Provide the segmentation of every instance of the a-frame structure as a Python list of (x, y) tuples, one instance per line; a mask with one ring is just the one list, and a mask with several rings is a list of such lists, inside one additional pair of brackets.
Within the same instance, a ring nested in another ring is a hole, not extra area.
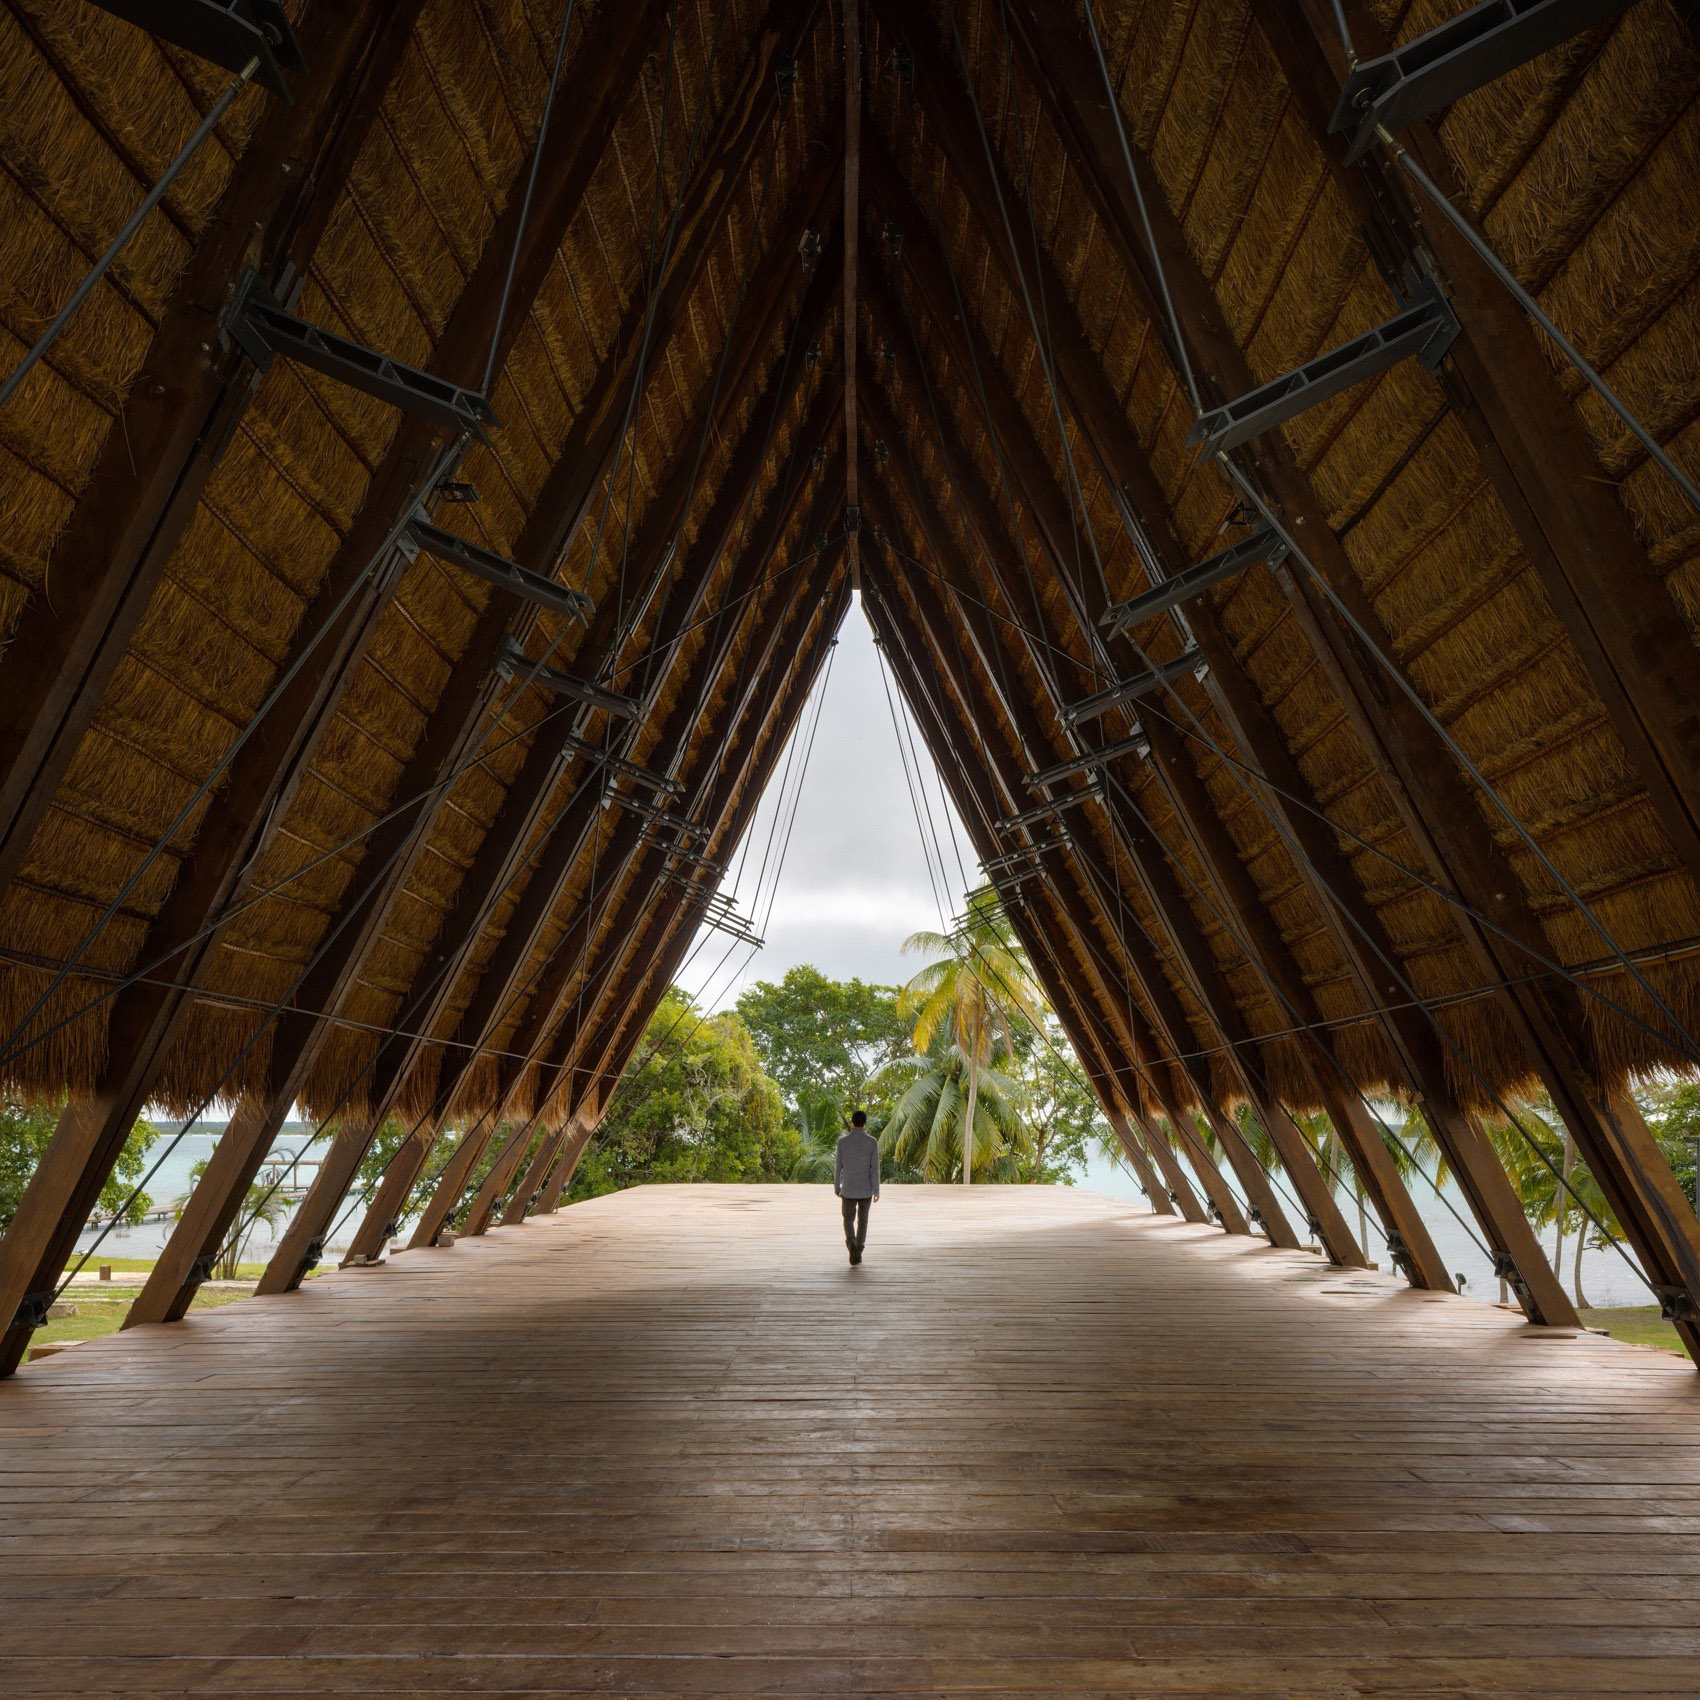
[[(1700, 46), (1682, 5), (1346, 6), (1311, 0), (958, 0), (899, 7), (890, 0), (164, 0), (156, 6), (13, 0), (0, 9), (0, 383), (50, 335), (0, 410), (0, 1053), (8, 1093), (71, 1097), (0, 1247), (0, 1374), (16, 1367), (142, 1106), (236, 1110), (131, 1320), (181, 1318), (293, 1105), (337, 1132), (262, 1286), (295, 1287), (352, 1207), (364, 1258), (424, 1191), (415, 1244), (552, 1209), (711, 899), (855, 595), (1154, 1208), (1450, 1285), (1377, 1106), (1416, 1104), (1530, 1319), (1575, 1321), (1489, 1134), (1519, 1138), (1514, 1099), (1543, 1091), (1689, 1348), (1700, 1347), (1700, 1227), (1625, 1085), (1633, 1072), (1700, 1066), (1700, 505)], [(151, 189), (161, 198), (60, 329), (49, 323)], [(1362, 1246), (1334, 1200), (1343, 1160), (1371, 1197), (1380, 1245)], [(354, 1185), (375, 1128), (394, 1115), (411, 1130), (374, 1189)], [(1280, 1157), (1278, 1182), (1240, 1130), (1248, 1103)]]

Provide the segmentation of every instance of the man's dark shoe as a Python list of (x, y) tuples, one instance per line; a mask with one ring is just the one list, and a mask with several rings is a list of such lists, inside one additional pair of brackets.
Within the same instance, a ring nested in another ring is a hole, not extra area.
[(861, 1249), (853, 1246), (849, 1248), (849, 1260), (852, 1265), (858, 1265), (862, 1259)]

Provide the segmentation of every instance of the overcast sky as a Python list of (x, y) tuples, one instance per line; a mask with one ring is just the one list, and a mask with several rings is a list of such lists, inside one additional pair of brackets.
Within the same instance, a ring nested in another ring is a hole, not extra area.
[(766, 947), (752, 957), (741, 945), (717, 968), (729, 941), (717, 934), (706, 935), (680, 980), (713, 1008), (727, 1008), (745, 986), (758, 979), (777, 981), (792, 964), (810, 962), (832, 977), (898, 984), (920, 965), (900, 954), (901, 943), (913, 930), (940, 927), (940, 898), (949, 916), (961, 909), (964, 884), (957, 851), (971, 881), (979, 876), (965, 835), (942, 794), (937, 774), (891, 685), (894, 702), (916, 740), (924, 784), (949, 877), (941, 891), (936, 861), (931, 881), (870, 628), (857, 605), (844, 621), (820, 703), (820, 718), (805, 770), (801, 752), (813, 714), (813, 702), (789, 753), (791, 793), (801, 778), (792, 830), (776, 887), (773, 880), (777, 845), (758, 893), (758, 877), (782, 800), (783, 760), (742, 850), (731, 861), (741, 913), (754, 916)]

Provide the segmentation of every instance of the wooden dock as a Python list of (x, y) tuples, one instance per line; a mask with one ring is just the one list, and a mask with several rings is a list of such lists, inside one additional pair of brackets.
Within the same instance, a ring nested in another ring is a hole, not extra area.
[(27, 1368), (0, 1389), (0, 1688), (7, 1695), (519, 1692), (762, 1695), (1656, 1696), (1700, 1694), (1700, 1382), (1680, 1359), (1522, 1322), (1484, 1303), (1431, 1295), (1064, 1189), (891, 1188), (874, 1213), (868, 1262), (850, 1270), (826, 1188), (649, 1188), (266, 1298), (109, 1338)]

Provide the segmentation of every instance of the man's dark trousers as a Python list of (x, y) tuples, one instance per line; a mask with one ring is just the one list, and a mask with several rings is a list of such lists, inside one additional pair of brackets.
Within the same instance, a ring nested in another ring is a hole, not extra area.
[(843, 1198), (841, 1202), (847, 1247), (859, 1253), (865, 1248), (871, 1199), (865, 1198)]

